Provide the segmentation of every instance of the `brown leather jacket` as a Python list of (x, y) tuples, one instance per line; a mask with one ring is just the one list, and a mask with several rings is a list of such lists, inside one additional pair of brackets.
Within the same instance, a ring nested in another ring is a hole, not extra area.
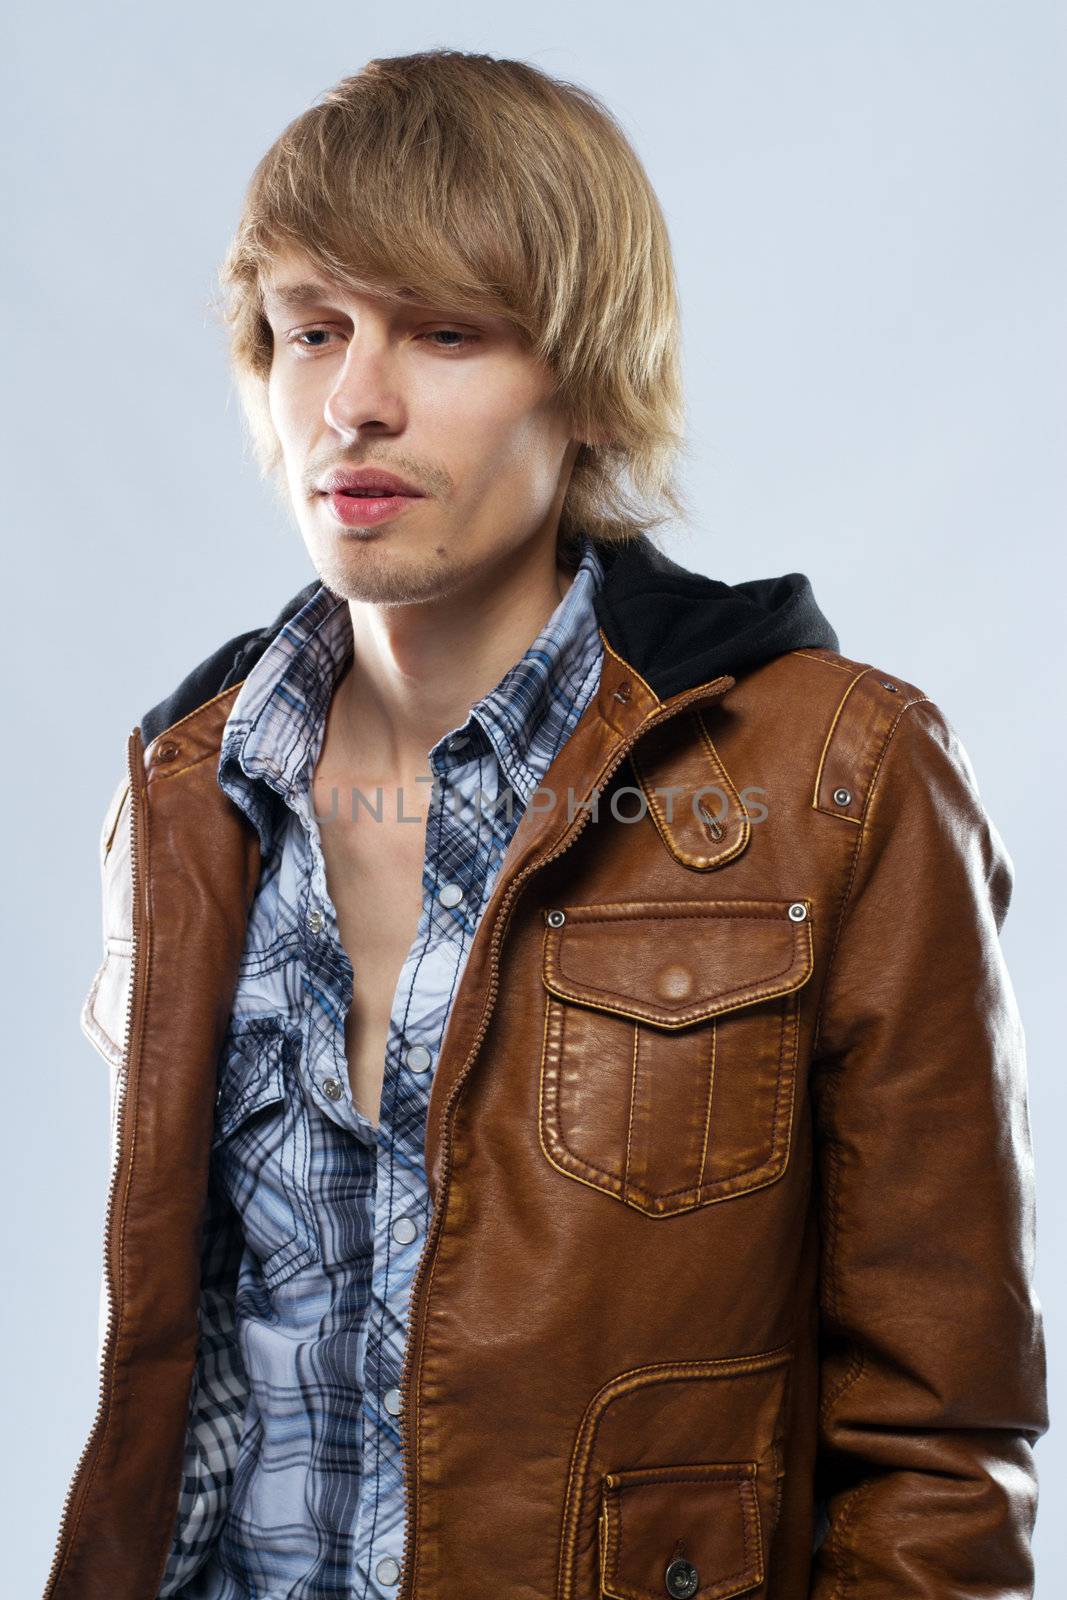
[[(433, 1080), (424, 1150), (434, 1214), (414, 1285), (401, 1417), (409, 1523), (399, 1600), (727, 1600), (939, 1600), (1032, 1595), (1033, 1445), (1048, 1426), (1041, 1312), (1033, 1291), (1034, 1204), (1023, 1031), (998, 937), (1012, 891), (1012, 862), (981, 802), (968, 756), (939, 705), (894, 673), (842, 656), (821, 631), (727, 626), (731, 593), (647, 550), (615, 563), (601, 613), (605, 653), (600, 689), (546, 777), (560, 803), (523, 816), (473, 944)], [(107, 1209), (99, 1409), (65, 1500), (46, 1600), (154, 1600), (172, 1538), (196, 1342), (200, 1252), (218, 1056), (259, 867), (258, 838), (215, 781), (221, 732), (249, 660), (279, 620), (229, 642), (129, 736), (127, 771), (109, 806), (102, 837), (105, 953), (81, 1019), (112, 1071), (112, 1170)], [(781, 623), (807, 579), (762, 597)]]

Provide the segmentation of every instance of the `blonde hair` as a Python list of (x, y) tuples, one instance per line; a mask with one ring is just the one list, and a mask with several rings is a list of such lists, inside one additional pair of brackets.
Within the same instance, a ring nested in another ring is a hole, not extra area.
[(264, 474), (274, 473), (282, 455), (265, 401), (273, 351), (261, 287), (277, 249), (295, 245), (330, 278), (398, 298), (402, 288), (424, 302), (508, 318), (551, 374), (574, 436), (606, 441), (579, 446), (560, 519), (560, 546), (572, 546), (582, 530), (601, 543), (624, 542), (688, 511), (672, 474), (685, 440), (677, 294), (667, 226), (647, 174), (616, 119), (592, 93), (519, 61), (444, 49), (369, 61), (359, 73), (344, 78), (288, 126), (258, 163), (247, 190), (242, 215), (219, 273), (232, 363), (256, 458)]

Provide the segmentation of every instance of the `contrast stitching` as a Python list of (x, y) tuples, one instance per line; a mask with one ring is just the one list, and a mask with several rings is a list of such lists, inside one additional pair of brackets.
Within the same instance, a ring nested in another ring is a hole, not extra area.
[(632, 1028), (633, 1038), (633, 1046), (631, 1054), (631, 1077), (627, 1132), (622, 1179), (624, 1195), (628, 1190), (634, 1116), (634, 1107), (639, 1059), (639, 1026), (635, 1023)]
[[(871, 668), (868, 667), (853, 678), (839, 702), (834, 714), (821, 751), (816, 773), (814, 791), (812, 802), (813, 807), (819, 808), (819, 796), (822, 783), (822, 777), (827, 753), (847, 702), (856, 686)], [(858, 819), (850, 818), (853, 822)]]
[(795, 649), (788, 654), (809, 659), (821, 665), (834, 668), (836, 670), (847, 673), (851, 672), (853, 667), (863, 665), (853, 662), (849, 664), (851, 658), (842, 658), (842, 660), (834, 660), (814, 655), (804, 649)]
[[(552, 1156), (542, 1138), (541, 1147), (551, 1164), (562, 1173), (612, 1195), (648, 1214), (644, 1207), (637, 1205), (631, 1195), (653, 1202), (673, 1199), (679, 1196), (693, 1197), (687, 1210), (728, 1198), (755, 1186), (742, 1182), (753, 1174), (769, 1173), (768, 1182), (780, 1171), (779, 1130), (783, 1112), (783, 1076), (785, 1068), (787, 1029), (794, 1042), (792, 1066), (795, 1074), (799, 996), (794, 994), (793, 1003), (781, 1008), (777, 1070), (774, 1093), (774, 1109), (770, 1134), (770, 1152), (766, 1159), (750, 1167), (695, 1186), (688, 1184), (670, 1190), (652, 1189), (628, 1182), (629, 1137), (627, 1143), (627, 1165), (621, 1180), (618, 1175), (600, 1168), (573, 1150), (564, 1135), (560, 1102), (558, 1076), (552, 1091), (551, 1109), (546, 1112), (543, 1096), (539, 1108), (544, 1135), (550, 1139), (556, 1152), (570, 1164), (564, 1166)], [(546, 1000), (546, 1018), (540, 1081), (544, 1084), (549, 1016), (554, 1022), (555, 1059), (561, 1063), (564, 1057), (567, 1009), (550, 992)], [(593, 1182), (583, 1173), (605, 1181)], [(718, 1190), (717, 1194), (706, 1195), (705, 1190)]]
[(850, 901), (867, 832), (867, 820), (873, 801), (879, 776), (893, 736), (905, 713), (915, 704), (929, 703), (929, 697), (923, 696), (904, 705), (893, 722), (885, 739), (871, 778), (860, 819), (861, 827), (854, 850), (845, 893), (837, 920), (829, 954), (825, 964), (821, 989), (814, 1022), (811, 1053), (814, 1061), (816, 1056), (829, 981)]
[(704, 1130), (700, 1169), (696, 1188), (700, 1189), (704, 1187), (710, 1136), (717, 1058), (718, 1020), (714, 1019), (712, 1024), (711, 1035), (711, 1050), (706, 1093)]
[[(753, 984), (743, 984), (718, 992), (714, 998), (717, 1010), (709, 1011), (705, 1002), (697, 1002), (679, 1013), (675, 1026), (679, 1027), (714, 1015), (728, 1008), (720, 1003), (741, 994), (747, 995), (747, 1004), (774, 998), (801, 988), (814, 969), (810, 917), (804, 921), (808, 932), (806, 969), (803, 977), (778, 989), (764, 987), (794, 970), (797, 956), (798, 928), (793, 924), (793, 947), (786, 965)], [(562, 936), (553, 928), (555, 938), (551, 947), (546, 942), (543, 960), (543, 981), (563, 998), (607, 1006), (609, 1002), (595, 996), (616, 995), (616, 991), (581, 983), (564, 972), (559, 956), (559, 942)], [(621, 1005), (608, 1007), (615, 1013), (647, 1022), (662, 1022), (663, 1014), (646, 1006), (631, 1004), (624, 1009)], [(637, 922), (675, 922), (677, 917), (669, 915), (653, 915), (628, 918), (589, 916), (580, 919), (582, 925), (623, 922), (629, 920)], [(724, 914), (734, 920), (771, 921), (770, 915), (728, 912)]]

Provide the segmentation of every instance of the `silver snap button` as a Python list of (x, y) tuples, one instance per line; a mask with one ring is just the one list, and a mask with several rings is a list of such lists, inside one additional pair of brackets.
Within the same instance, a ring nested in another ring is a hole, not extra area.
[(668, 1565), (665, 1575), (665, 1585), (667, 1594), (678, 1600), (686, 1600), (694, 1595), (699, 1587), (699, 1572), (687, 1559), (675, 1559)]
[(898, 687), (894, 684), (886, 680), (880, 680), (881, 686), (891, 692), (898, 692)]
[(849, 805), (852, 799), (851, 793), (847, 788), (841, 787), (833, 791), (833, 799), (836, 804), (843, 807)]
[(325, 924), (325, 919), (323, 914), (319, 909), (315, 908), (308, 912), (306, 920), (308, 928), (314, 933), (320, 932)]
[(400, 1217), (393, 1223), (391, 1231), (395, 1241), (405, 1245), (410, 1243), (417, 1237), (418, 1229), (414, 1221), (409, 1217)]
[(379, 1582), (391, 1586), (397, 1583), (400, 1573), (399, 1563), (392, 1557), (384, 1557), (376, 1564), (375, 1575)]
[(546, 920), (549, 926), (554, 927), (560, 927), (565, 921), (565, 914), (563, 910), (553, 909), (547, 912), (546, 916)]
[(464, 897), (464, 892), (461, 886), (455, 883), (445, 883), (438, 892), (439, 903), (447, 907), (456, 906)]
[(431, 1053), (428, 1048), (419, 1043), (410, 1047), (406, 1052), (404, 1058), (407, 1066), (413, 1071), (419, 1073), (426, 1071), (430, 1065), (432, 1058)]
[(397, 1415), (401, 1408), (401, 1399), (400, 1390), (394, 1387), (386, 1391), (383, 1397), (383, 1402), (386, 1410), (392, 1415)]
[(802, 902), (795, 902), (788, 907), (788, 915), (790, 919), (796, 922), (805, 920), (807, 916), (807, 908)]
[(343, 1091), (343, 1086), (340, 1080), (335, 1077), (327, 1077), (323, 1082), (322, 1086), (324, 1092), (331, 1100), (335, 1101), (342, 1097)]

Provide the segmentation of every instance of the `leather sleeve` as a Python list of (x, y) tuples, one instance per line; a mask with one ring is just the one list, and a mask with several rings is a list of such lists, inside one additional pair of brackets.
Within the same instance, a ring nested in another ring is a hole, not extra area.
[(820, 1285), (820, 1419), (815, 1491), (825, 1504), (829, 1527), (813, 1559), (811, 1600), (1020, 1600), (1033, 1594), (1031, 1538), (1038, 1491), (1033, 1446), (1048, 1426), (1043, 1318), (1033, 1287), (1035, 1212), (1024, 1032), (999, 940), (1013, 885), (1013, 863), (981, 802), (969, 756), (936, 704), (922, 698), (904, 707), (886, 743), (861, 824), (822, 999), (812, 1079), (822, 1246)]

